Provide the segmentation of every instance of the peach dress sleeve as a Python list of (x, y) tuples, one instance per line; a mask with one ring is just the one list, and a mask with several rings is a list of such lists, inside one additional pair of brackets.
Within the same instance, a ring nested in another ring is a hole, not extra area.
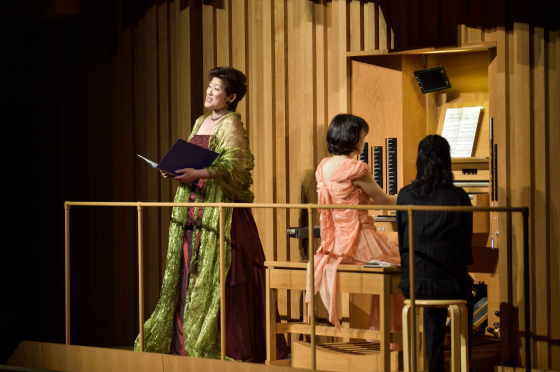
[[(367, 210), (345, 209), (321, 209), (320, 213), (321, 245), (314, 256), (315, 280), (315, 293), (319, 292), (322, 300), (329, 314), (329, 321), (340, 329), (340, 325), (336, 301), (336, 290), (337, 286), (336, 277), (337, 268), (340, 263), (349, 264), (364, 264), (369, 261), (376, 259), (395, 264), (400, 264), (398, 245), (384, 235), (377, 232), (375, 227), (373, 218), (369, 216)], [(316, 171), (318, 198), (319, 204), (365, 205), (372, 203), (371, 198), (351, 181), (362, 176), (370, 170), (365, 163), (351, 159), (346, 160), (337, 166), (333, 172), (329, 182), (324, 182), (322, 171), (322, 165), (328, 159), (323, 159)], [(308, 274), (306, 302), (310, 302), (310, 282)]]

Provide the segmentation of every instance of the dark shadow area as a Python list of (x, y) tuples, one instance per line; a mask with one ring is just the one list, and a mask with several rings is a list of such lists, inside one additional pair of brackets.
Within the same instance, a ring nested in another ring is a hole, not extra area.
[[(558, 30), (560, 26), (558, 14), (560, 13), (560, 3), (554, 0), (525, 1), (521, 0), (512, 1), (460, 0), (456, 1), (436, 0), (383, 0), (374, 2), (394, 35), (394, 45), (395, 49), (435, 46), (456, 46), (459, 38), (459, 25), (463, 25), (483, 31), (494, 29), (513, 29), (514, 23), (527, 23), (534, 27), (541, 27), (551, 30)], [(388, 46), (391, 42), (391, 36), (388, 34)]]

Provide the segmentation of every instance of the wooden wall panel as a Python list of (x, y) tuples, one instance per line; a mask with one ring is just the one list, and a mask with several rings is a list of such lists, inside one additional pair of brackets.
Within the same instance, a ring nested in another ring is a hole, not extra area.
[[(271, 21), (272, 14), (271, 5), (256, 1), (249, 1), (248, 8), (248, 19), (250, 20), (248, 29), (249, 55), (248, 81), (251, 100), (248, 113), (248, 133), (251, 140), (251, 148), (255, 157), (255, 168), (253, 172), (254, 179), (258, 179), (262, 182), (255, 182), (253, 188), (255, 195), (255, 203), (274, 203), (274, 161), (275, 147), (273, 141), (274, 124), (272, 120), (273, 114), (273, 87), (272, 83), (274, 70), (273, 65)], [(253, 214), (258, 222), (259, 231), (268, 231), (268, 234), (261, 234), (261, 241), (267, 258), (273, 255), (276, 230), (274, 222), (274, 210), (253, 209)]]
[(378, 26), (377, 24), (378, 36), (378, 50), (386, 50), (390, 48), (392, 44), (391, 31), (387, 26), (386, 16), (388, 4), (384, 7), (376, 6), (377, 11), (377, 20)]
[(329, 79), (327, 89), (328, 103), (327, 116), (330, 120), (338, 113), (347, 111), (340, 108), (340, 96), (341, 92), (339, 88), (340, 80), (340, 70), (345, 65), (341, 65), (341, 60), (340, 55), (346, 53), (346, 41), (339, 41), (340, 35), (339, 29), (341, 28), (338, 15), (339, 6), (339, 2), (326, 2), (326, 14), (328, 27), (327, 28), (328, 51), (327, 60), (327, 66)]
[[(423, 65), (421, 59), (416, 56), (407, 56), (403, 58), (402, 75), (402, 80), (403, 102), (410, 102), (405, 109), (403, 106), (403, 120), (402, 135), (398, 137), (403, 139), (397, 146), (397, 150), (402, 159), (396, 159), (399, 166), (397, 182), (400, 188), (408, 185), (416, 176), (416, 157), (418, 144), (425, 135), (426, 123), (426, 112), (425, 99), (419, 89), (417, 89), (417, 83), (413, 72), (422, 69)], [(403, 151), (398, 151), (399, 145), (402, 146)]]
[[(275, 78), (274, 41), (273, 37), (274, 31), (274, 21), (273, 4), (270, 2), (264, 2), (262, 12), (262, 62), (261, 66), (262, 70), (262, 85), (263, 107), (270, 108), (267, 110), (262, 110), (262, 119), (258, 122), (265, 123), (262, 127), (262, 136), (252, 138), (263, 138), (260, 142), (262, 152), (258, 154), (262, 159), (262, 167), (263, 179), (266, 183), (263, 182), (259, 197), (262, 202), (271, 203), (275, 202), (275, 176), (276, 172), (275, 163), (276, 150), (275, 131), (275, 117), (274, 112), (275, 108), (274, 79)], [(275, 252), (276, 237), (281, 229), (277, 224), (277, 210), (268, 209), (266, 210), (261, 210), (262, 216), (260, 219), (261, 225), (261, 230), (268, 231), (261, 240), (267, 259), (273, 259)]]
[[(274, 196), (277, 203), (287, 203), (289, 198), (289, 189), (288, 158), (289, 150), (287, 114), (288, 106), (287, 91), (288, 93), (287, 74), (287, 62), (288, 54), (286, 48), (287, 33), (286, 16), (286, 4), (284, 0), (275, 0), (274, 4), (272, 21), (274, 26), (273, 30), (274, 34), (273, 42), (274, 50), (274, 103), (273, 122), (275, 123), (273, 145), (276, 150), (274, 156), (275, 182), (274, 188), (275, 192)], [(273, 252), (272, 257), (268, 255), (268, 259), (289, 260), (289, 241), (285, 232), (285, 227), (289, 227), (289, 212), (283, 208), (276, 211), (277, 221), (277, 244)], [(279, 303), (285, 305), (285, 301)]]
[[(328, 112), (328, 97), (329, 75), (328, 70), (329, 66), (328, 61), (330, 43), (328, 39), (328, 27), (327, 8), (322, 4), (316, 4), (314, 12), (315, 14), (315, 41), (316, 45), (315, 50), (315, 85), (314, 90), (316, 93), (316, 134), (315, 139), (316, 159), (318, 164), (328, 153), (326, 139), (327, 130), (331, 119)], [(318, 216), (316, 214), (314, 224), (319, 224)], [(315, 197), (314, 202), (318, 201)]]
[[(231, 26), (231, 34), (232, 66), (242, 71), (247, 72), (248, 65), (248, 54), (250, 49), (247, 45), (248, 36), (247, 25), (248, 20), (247, 17), (247, 0), (233, 1), (231, 7), (232, 11)], [(244, 122), (247, 117), (247, 106), (251, 96), (252, 92), (248, 92), (247, 97), (238, 104), (237, 110), (242, 116)]]
[(363, 33), (364, 41), (363, 50), (368, 51), (374, 50), (378, 48), (379, 43), (378, 36), (379, 31), (378, 24), (378, 12), (379, 6), (372, 2), (365, 2), (363, 5), (363, 27), (364, 29)]
[(338, 20), (338, 24), (334, 31), (338, 34), (337, 44), (333, 49), (333, 53), (338, 57), (338, 65), (336, 65), (336, 75), (339, 80), (335, 79), (333, 89), (338, 90), (338, 112), (347, 112), (349, 104), (348, 99), (348, 89), (347, 85), (348, 79), (347, 73), (348, 63), (345, 53), (350, 51), (349, 46), (348, 28), (349, 26), (348, 21), (349, 17), (348, 15), (349, 9), (346, 1), (340, 0), (338, 2), (338, 10), (335, 6), (333, 9)]
[[(289, 104), (287, 108), (287, 128), (289, 152), (287, 162), (287, 171), (289, 180), (288, 189), (288, 203), (307, 203), (313, 201), (315, 190), (313, 172), (315, 159), (314, 152), (315, 114), (314, 75), (314, 55), (315, 41), (313, 35), (313, 3), (293, 0), (286, 3), (287, 48), (287, 79)], [(292, 291), (291, 295), (289, 312), (292, 319), (302, 318), (302, 294), (297, 291)], [(290, 239), (289, 250), (289, 259), (297, 261), (303, 259), (305, 255), (305, 248), (299, 239)], [(288, 212), (290, 226), (307, 226), (309, 222), (307, 212), (293, 209)]]
[[(533, 101), (533, 109), (531, 113), (533, 125), (533, 146), (535, 150), (532, 167), (534, 171), (534, 189), (533, 206), (534, 214), (532, 231), (534, 231), (532, 242), (534, 250), (532, 269), (534, 273), (534, 280), (532, 285), (534, 309), (534, 326), (536, 334), (549, 337), (548, 313), (549, 309), (548, 304), (538, 301), (539, 298), (550, 298), (551, 294), (549, 291), (548, 280), (551, 274), (550, 269), (547, 264), (548, 258), (548, 246), (547, 242), (549, 237), (548, 212), (549, 199), (547, 191), (547, 185), (549, 181), (549, 176), (547, 171), (549, 167), (548, 159), (546, 155), (548, 151), (546, 116), (546, 101), (545, 40), (543, 27), (535, 27), (531, 42), (533, 44), (531, 57), (532, 61), (531, 82), (534, 96)], [(547, 366), (549, 357), (546, 337), (537, 337), (533, 346), (542, 351), (537, 354), (536, 365)]]
[[(560, 104), (560, 67), (560, 29), (556, 28), (545, 31), (546, 48), (545, 55), (547, 65), (546, 72), (546, 101), (548, 117), (547, 126), (548, 151), (546, 154), (549, 166), (547, 170), (549, 178), (546, 195), (549, 199), (547, 219), (549, 224), (547, 246), (540, 248), (546, 251), (548, 269), (550, 274), (547, 279), (550, 293), (550, 302), (547, 315), (549, 326), (547, 345), (539, 348), (537, 352), (548, 350), (550, 358), (548, 364), (550, 369), (560, 369), (560, 344), (554, 340), (560, 340), (560, 318), (554, 315), (560, 313), (560, 296), (556, 295), (560, 292), (560, 270), (556, 270), (560, 265), (560, 225), (560, 214), (558, 210), (560, 203), (560, 193), (556, 190), (560, 182), (560, 147), (555, 145), (555, 139), (560, 138)], [(553, 17), (549, 12), (549, 20)], [(558, 26), (557, 18), (554, 25)]]
[[(495, 140), (499, 148), (499, 206), (528, 205), (531, 209), (532, 324), (535, 336), (534, 366), (541, 369), (560, 369), (560, 323), (554, 315), (560, 311), (558, 270), (553, 270), (559, 261), (558, 212), (558, 192), (560, 155), (552, 140), (559, 137), (559, 66), (558, 2), (517, 0), (512, 4), (504, 0), (414, 1), (274, 0), (266, 3), (255, 0), (224, 0), (203, 4), (199, 1), (104, 1), (82, 0), (80, 17), (47, 29), (57, 48), (45, 48), (56, 54), (63, 65), (49, 64), (46, 68), (61, 80), (46, 79), (45, 102), (51, 102), (47, 92), (58, 92), (60, 103), (45, 108), (46, 122), (60, 122), (60, 128), (53, 125), (54, 146), (62, 145), (49, 169), (54, 176), (47, 190), (70, 190), (66, 198), (159, 201), (170, 201), (176, 188), (135, 158), (136, 152), (156, 160), (176, 137), (188, 137), (193, 122), (202, 112), (207, 70), (220, 64), (230, 64), (248, 74), (249, 92), (238, 108), (246, 125), (255, 157), (254, 186), (256, 201), (293, 202), (316, 202), (316, 188), (314, 174), (318, 162), (326, 155), (325, 134), (332, 116), (352, 109), (348, 96), (350, 77), (346, 52), (355, 51), (496, 41), (495, 102), (490, 102), (495, 125)], [(523, 364), (523, 350), (515, 343), (520, 336), (517, 327), (522, 322), (521, 247), (520, 221), (516, 216), (511, 221), (500, 213), (500, 297), (505, 310), (502, 316), (502, 364)], [(135, 277), (135, 211), (119, 210), (106, 219), (116, 221), (107, 241), (98, 236), (75, 262), (86, 265), (88, 255), (99, 255), (91, 263), (93, 272), (108, 254), (112, 259), (112, 275), (102, 283), (113, 284), (121, 275)], [(146, 316), (158, 300), (166, 249), (169, 210), (146, 209), (145, 213)], [(286, 238), (285, 227), (307, 225), (305, 213), (298, 211), (254, 211), (267, 258), (298, 260), (302, 258), (302, 242)], [(281, 314), (297, 313), (301, 307), (300, 299), (280, 294)], [(113, 290), (111, 297), (137, 301), (135, 284), (128, 283)], [(136, 337), (136, 326), (128, 324), (111, 336), (121, 342)], [(90, 142), (71, 159), (66, 152), (77, 147), (68, 141), (87, 135)], [(84, 159), (85, 170), (72, 180), (59, 174), (74, 168), (74, 162)], [(93, 212), (85, 230), (99, 228)], [(83, 47), (76, 49), (70, 40), (82, 37)], [(101, 27), (106, 16), (111, 13), (111, 28)], [(116, 312), (123, 315), (131, 307), (118, 305)], [(95, 296), (101, 291), (93, 284), (87, 284)], [(83, 180), (87, 186), (79, 189), (73, 184)], [(543, 262), (548, 263), (548, 270), (539, 270)], [(72, 67), (68, 60), (84, 64)], [(95, 250), (109, 241), (108, 248)], [(74, 127), (78, 121), (86, 128)]]
[(216, 40), (215, 42), (216, 46), (216, 66), (228, 66), (232, 65), (232, 54), (231, 41), (232, 37), (231, 16), (231, 7), (232, 5), (230, 1), (222, 1), (223, 7), (218, 6), (214, 8), (215, 14), (215, 31), (214, 29)]
[[(532, 30), (522, 22), (514, 23), (504, 31), (502, 25), (510, 25), (504, 2), (462, 1), (458, 4), (421, 2), (407, 3), (380, 1), (325, 1), (303, 2), (280, 0), (265, 4), (248, 0), (240, 2), (225, 1), (222, 6), (202, 5), (201, 32), (202, 70), (206, 71), (214, 65), (230, 63), (246, 72), (249, 80), (249, 92), (246, 100), (240, 104), (256, 159), (254, 175), (256, 201), (305, 202), (316, 200), (314, 174), (316, 163), (327, 154), (324, 138), (330, 119), (339, 112), (347, 112), (349, 108), (347, 51), (354, 51), (449, 44), (454, 42), (471, 43), (493, 40), (498, 42), (496, 67), (496, 102), (492, 103), (496, 141), (500, 149), (500, 206), (525, 203), (540, 210), (550, 197), (550, 166), (540, 161), (551, 155), (551, 148), (539, 145), (545, 140), (549, 121), (541, 115), (544, 101), (550, 100), (550, 93), (542, 88), (552, 60), (543, 43), (546, 28)], [(267, 258), (299, 260), (302, 256), (301, 242), (287, 239), (284, 232), (285, 227), (307, 225), (306, 214), (299, 211), (266, 211), (254, 210)], [(519, 335), (514, 329), (522, 315), (520, 305), (522, 300), (520, 235), (515, 233), (499, 237), (503, 244), (502, 287), (507, 288), (501, 295), (504, 303), (512, 303), (510, 320), (505, 314), (502, 319), (514, 338)], [(534, 244), (549, 246), (552, 239), (549, 230), (552, 212), (542, 212), (532, 223)], [(295, 317), (299, 310), (299, 295), (289, 298), (280, 293), (280, 313)], [(541, 333), (550, 320), (544, 308), (535, 323)], [(518, 345), (508, 344), (504, 363), (510, 362)], [(534, 254), (535, 260), (550, 259), (550, 249)], [(527, 158), (517, 148), (540, 148)], [(500, 230), (508, 232), (509, 219), (501, 215)], [(534, 169), (533, 178), (527, 178), (523, 167)], [(549, 280), (552, 273), (541, 272), (540, 281)], [(519, 221), (512, 219), (514, 231), (518, 231)], [(177, 28), (186, 27), (177, 15)], [(545, 353), (539, 356), (541, 365), (548, 358)], [(540, 102), (540, 112), (529, 104)], [(535, 302), (545, 294), (537, 294), (533, 296)], [(177, 75), (184, 74), (183, 69), (177, 68)], [(549, 55), (548, 65), (542, 61)], [(190, 78), (194, 72), (188, 71), (186, 75)], [(185, 11), (176, 5), (177, 12)], [(534, 87), (527, 92), (527, 85)]]
[[(287, 203), (289, 199), (289, 188), (288, 159), (289, 150), (288, 133), (289, 126), (287, 120), (288, 104), (287, 61), (288, 55), (286, 45), (287, 39), (286, 6), (285, 0), (274, 0), (273, 5), (273, 16), (272, 20), (273, 25), (274, 81), (274, 110), (272, 119), (274, 123), (274, 140), (275, 153), (273, 166), (275, 170), (274, 198), (277, 203)], [(289, 239), (285, 233), (285, 228), (289, 226), (289, 211), (280, 208), (276, 213), (277, 240), (272, 255), (268, 255), (266, 259), (275, 259), (281, 261), (289, 261)], [(279, 313), (282, 319), (291, 318), (291, 298), (286, 290), (277, 291)]]
[[(515, 23), (513, 37), (513, 54), (517, 57), (512, 59), (510, 74), (511, 85), (510, 98), (512, 102), (511, 111), (510, 132), (508, 138), (508, 150), (507, 155), (514, 166), (509, 169), (511, 180), (509, 191), (511, 205), (520, 205), (531, 206), (531, 181), (527, 171), (531, 166), (531, 159), (534, 154), (523, 149), (531, 148), (531, 127), (530, 102), (527, 98), (525, 91), (530, 85), (529, 26), (525, 24)], [(517, 311), (520, 319), (524, 319), (525, 313), (523, 304), (525, 300), (524, 293), (523, 271), (524, 265), (530, 265), (529, 261), (524, 263), (522, 243), (522, 219), (520, 214), (512, 215), (512, 261), (514, 269), (512, 273), (513, 304), (517, 304)], [(521, 333), (525, 328), (524, 323), (520, 322), (519, 328)], [(521, 346), (524, 347), (524, 339), (521, 337)]]
[(197, 117), (203, 113), (203, 106), (204, 94), (207, 83), (207, 69), (205, 72), (203, 65), (205, 59), (201, 57), (204, 49), (202, 27), (202, 6), (199, 2), (191, 1), (188, 7), (181, 7), (182, 2), (171, 3), (175, 10), (175, 28), (177, 57), (175, 66), (176, 80), (171, 75), (172, 85), (175, 80), (176, 101), (173, 105), (172, 110), (177, 112), (175, 123), (172, 130), (177, 135), (173, 137), (187, 138), (190, 133), (192, 125)]
[(358, 0), (350, 0), (349, 3), (349, 28), (348, 32), (349, 36), (349, 51), (359, 51), (364, 50), (364, 5), (362, 1)]
[(202, 5), (202, 39), (203, 51), (202, 56), (203, 70), (206, 72), (217, 65), (216, 52), (217, 54), (216, 36), (217, 28), (216, 24), (214, 7), (205, 5)]

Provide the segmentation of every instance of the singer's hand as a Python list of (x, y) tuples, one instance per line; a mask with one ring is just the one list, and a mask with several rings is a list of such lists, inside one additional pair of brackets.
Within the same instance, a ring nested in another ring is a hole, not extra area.
[(163, 171), (160, 171), (161, 174), (163, 178), (169, 179), (174, 178), (174, 176), (170, 174)]
[(186, 168), (175, 171), (179, 174), (179, 175), (173, 178), (176, 180), (181, 183), (189, 183), (197, 179), (201, 178), (199, 170), (198, 170), (191, 168)]

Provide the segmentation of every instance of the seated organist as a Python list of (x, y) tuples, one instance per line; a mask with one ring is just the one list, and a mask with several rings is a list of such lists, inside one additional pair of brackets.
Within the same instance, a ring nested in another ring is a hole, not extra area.
[[(315, 292), (319, 292), (322, 300), (329, 314), (329, 321), (339, 328), (340, 324), (336, 301), (336, 272), (339, 264), (363, 264), (376, 259), (399, 265), (400, 258), (397, 244), (376, 230), (373, 219), (366, 210), (346, 209), (321, 209), (320, 213), (321, 245), (314, 256)], [(355, 160), (356, 156), (361, 153), (369, 127), (365, 120), (357, 116), (346, 114), (339, 114), (332, 119), (327, 134), (327, 145), (330, 156), (321, 161), (316, 171), (319, 204), (332, 204), (365, 205), (371, 204), (392, 205), (396, 204), (396, 196), (387, 195), (374, 180), (367, 165), (363, 162)], [(310, 283), (308, 274), (306, 302), (310, 303)], [(397, 308), (402, 309), (402, 296), (398, 295), (399, 299), (392, 299), (398, 303)], [(371, 318), (370, 322), (374, 329), (379, 320)], [(400, 312), (395, 312), (395, 319), (400, 320)], [(371, 315), (375, 316), (379, 312), (372, 309)], [(372, 308), (377, 302), (372, 301)]]
[[(338, 264), (362, 264), (375, 259), (394, 264), (402, 264), (401, 282), (399, 286), (405, 297), (409, 299), (408, 213), (402, 210), (397, 213), (399, 240), (398, 246), (383, 234), (377, 232), (373, 219), (365, 210), (342, 210), (326, 209), (320, 211), (321, 245), (315, 254), (315, 291), (319, 293), (329, 315), (329, 321), (339, 329), (340, 325), (336, 302), (336, 273)], [(469, 316), (469, 324), (472, 324), (473, 302), (472, 292), (473, 282), (466, 267), (473, 263), (471, 242), (472, 236), (472, 212), (416, 212), (415, 226), (416, 262), (416, 291), (418, 299), (466, 299)], [(364, 138), (369, 129), (367, 123), (359, 117), (341, 114), (332, 119), (327, 135), (328, 150), (333, 155), (321, 161), (316, 172), (318, 186), (319, 204), (395, 204), (395, 197), (386, 194), (373, 180), (366, 163), (354, 160), (364, 146)], [(433, 205), (472, 206), (469, 197), (463, 189), (454, 186), (449, 144), (444, 138), (438, 135), (429, 135), (420, 142), (418, 149), (416, 180), (399, 191), (397, 205)], [(427, 354), (430, 371), (443, 371), (443, 346), (447, 314), (447, 309), (427, 308), (424, 313), (424, 327), (426, 334)], [(399, 317), (402, 305), (392, 306), (392, 316)], [(306, 303), (310, 302), (309, 279)], [(372, 305), (372, 315), (377, 313)], [(394, 255), (399, 248), (399, 256)]]

